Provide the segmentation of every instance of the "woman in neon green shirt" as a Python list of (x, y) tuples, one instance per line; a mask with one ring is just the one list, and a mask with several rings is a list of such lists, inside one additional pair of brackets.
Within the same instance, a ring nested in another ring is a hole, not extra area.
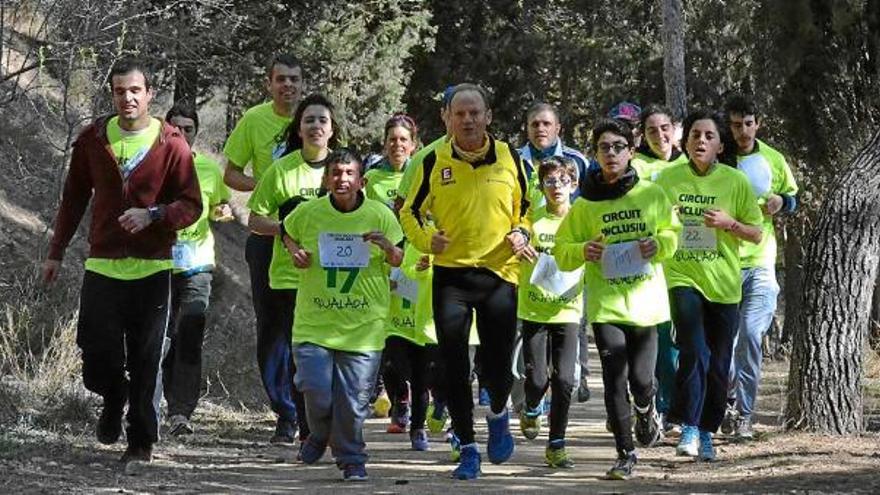
[(660, 439), (660, 421), (654, 405), (654, 371), (657, 353), (656, 325), (669, 320), (666, 283), (660, 262), (675, 253), (680, 226), (671, 204), (660, 187), (639, 177), (631, 165), (634, 137), (628, 125), (618, 120), (601, 120), (592, 131), (593, 146), (601, 169), (588, 172), (581, 187), (582, 192), (557, 231), (554, 253), (561, 270), (570, 270), (583, 265), (587, 299), (587, 319), (592, 325), (601, 360), (606, 407), (619, 458), (606, 475), (611, 479), (628, 479), (637, 461), (633, 440), (629, 392), (633, 396), (636, 415), (635, 435), (640, 444), (649, 447)]
[[(313, 93), (301, 101), (285, 134), (286, 154), (271, 164), (262, 174), (248, 202), (251, 212), (248, 222), (250, 229), (258, 235), (274, 237), (268, 273), (251, 272), (251, 279), (268, 276), (268, 293), (260, 295), (254, 294), (255, 304), (261, 304), (263, 309), (258, 312), (257, 358), (262, 380), (272, 408), (278, 416), (272, 442), (292, 443), (295, 429), (299, 428), (299, 439), (302, 443), (309, 434), (302, 395), (292, 384), (292, 377), (295, 372), (291, 352), (291, 330), (297, 291), (300, 277), (284, 248), (280, 237), (281, 223), (294, 206), (304, 201), (312, 200), (318, 196), (324, 173), (324, 161), (332, 149), (338, 145), (340, 133), (333, 104), (323, 95)], [(251, 264), (252, 271), (257, 268), (257, 264)]]
[(399, 113), (394, 115), (386, 122), (384, 132), (384, 156), (380, 163), (365, 174), (366, 183), (365, 192), (367, 197), (382, 202), (393, 209), (400, 184), (418, 140), (416, 123), (407, 114)]
[(684, 138), (689, 161), (664, 170), (656, 181), (665, 191), (677, 210), (684, 226), (678, 252), (664, 263), (672, 315), (680, 351), (676, 385), (669, 417), (682, 423), (682, 431), (677, 450), (678, 455), (695, 456), (706, 462), (716, 459), (711, 435), (720, 427), (725, 413), (729, 370), (733, 341), (737, 327), (741, 287), (739, 249), (742, 241), (758, 243), (762, 236), (762, 215), (750, 183), (744, 173), (736, 169), (736, 145), (724, 120), (715, 112), (702, 110), (691, 113), (684, 121)]

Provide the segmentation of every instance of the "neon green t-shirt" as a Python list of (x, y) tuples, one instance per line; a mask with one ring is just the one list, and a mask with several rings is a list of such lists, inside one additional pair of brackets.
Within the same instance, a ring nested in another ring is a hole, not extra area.
[(655, 181), (662, 171), (674, 165), (688, 163), (688, 158), (683, 152), (676, 158), (670, 161), (664, 160), (638, 152), (634, 154), (630, 163), (637, 172), (640, 179), (644, 180)]
[(663, 262), (669, 288), (683, 286), (692, 287), (700, 291), (709, 301), (727, 304), (739, 303), (741, 296), (741, 282), (739, 250), (741, 241), (726, 231), (705, 227), (703, 217), (705, 209), (714, 208), (723, 210), (736, 220), (744, 224), (758, 226), (763, 220), (756, 198), (745, 174), (727, 165), (717, 164), (704, 176), (697, 175), (689, 163), (674, 166), (662, 172), (656, 181), (665, 191), (671, 202), (677, 209), (683, 228), (678, 250), (673, 257)]
[(255, 106), (246, 111), (229, 136), (225, 144), (223, 153), (234, 166), (242, 170), (250, 163), (254, 179), (258, 181), (273, 162), (282, 156), (285, 150), (285, 144), (283, 140), (283, 133), (292, 120), (290, 116), (281, 116), (275, 113), (272, 102), (270, 101)]
[(381, 202), (387, 206), (393, 209), (395, 201), (398, 195), (398, 189), (408, 166), (405, 166), (403, 170), (398, 171), (388, 168), (378, 168), (367, 171), (365, 175), (366, 183), (364, 191), (367, 198), (373, 199)]
[[(415, 325), (414, 331), (415, 339), (410, 339), (421, 345), (429, 343), (437, 344), (436, 332), (433, 319), (432, 294), (432, 266), (430, 266), (433, 257), (422, 253), (411, 244), (407, 242), (404, 247), (404, 257), (400, 268), (403, 274), (410, 279), (416, 281), (418, 288), (418, 293), (414, 307)], [(428, 256), (429, 266), (424, 270), (417, 270), (418, 261), (424, 256)]]
[[(748, 177), (760, 205), (766, 202), (767, 197), (771, 194), (783, 195), (795, 195), (798, 190), (793, 174), (783, 155), (762, 141), (757, 140), (753, 153), (737, 157), (738, 167)], [(763, 236), (760, 244), (742, 243), (740, 250), (742, 268), (761, 267), (773, 268), (776, 262), (777, 246), (773, 217), (765, 214), (762, 222)]]
[(322, 268), (319, 257), (319, 237), (321, 233), (361, 234), (371, 231), (381, 231), (392, 244), (399, 244), (403, 238), (403, 233), (392, 211), (379, 202), (365, 198), (360, 206), (353, 211), (345, 213), (339, 211), (330, 203), (330, 194), (303, 204), (284, 220), (285, 229), (300, 246), (311, 254), (312, 262), (308, 269), (302, 270), (296, 304), (293, 343), (298, 344), (307, 342), (333, 349), (352, 352), (380, 350), (384, 348), (386, 333), (386, 321), (390, 304), (390, 289), (384, 252), (371, 243), (369, 249), (369, 264), (364, 268)]
[(398, 186), (398, 196), (405, 200), (413, 183), (415, 174), (422, 173), (422, 162), (427, 155), (436, 148), (447, 141), (447, 136), (444, 135), (425, 146), (412, 156), (409, 163), (404, 170), (403, 176)]
[[(517, 312), (520, 319), (534, 322), (547, 323), (577, 323), (581, 321), (583, 313), (582, 284), (578, 284), (577, 289), (568, 294), (558, 295), (530, 283), (535, 266), (535, 262), (530, 262), (524, 259), (520, 263)], [(546, 206), (541, 206), (529, 211), (532, 224), (532, 234), (531, 243), (539, 253), (543, 253), (552, 256), (551, 252), (556, 242), (556, 233), (563, 219), (548, 212)]]
[(206, 155), (194, 153), (194, 164), (200, 188), (203, 207), (201, 215), (196, 223), (177, 232), (177, 242), (173, 248), (174, 268), (175, 273), (183, 273), (195, 270), (209, 269), (215, 265), (214, 239), (209, 222), (210, 213), (215, 206), (228, 201), (230, 197), (230, 191), (224, 183), (220, 166)]
[(387, 325), (387, 337), (395, 336), (406, 339), (418, 345), (424, 345), (424, 339), (417, 326), (416, 311), (416, 305), (417, 301), (412, 301), (392, 292), (390, 296), (390, 304)]
[[(614, 323), (644, 327), (658, 324), (670, 320), (667, 285), (661, 262), (669, 258), (676, 251), (681, 226), (670, 202), (660, 187), (648, 181), (640, 181), (621, 198), (594, 202), (583, 197), (577, 199), (557, 232), (555, 254), (561, 269), (570, 269), (584, 265), (587, 296), (587, 318), (590, 323)], [(606, 246), (653, 237), (657, 244), (657, 253), (649, 262), (646, 273), (607, 279), (603, 272), (602, 262), (584, 261), (584, 246), (588, 241), (600, 239)]]
[[(113, 116), (107, 123), (107, 134), (110, 145), (125, 178), (136, 169), (159, 136), (161, 129), (161, 123), (158, 119), (152, 118), (148, 127), (140, 131), (132, 132), (123, 131), (118, 125), (118, 116)], [(137, 280), (172, 268), (172, 260), (128, 258), (113, 259), (105, 258), (88, 258), (85, 262), (85, 269), (112, 278), (120, 280)]]
[[(298, 199), (309, 200), (318, 197), (324, 171), (324, 166), (312, 166), (303, 159), (300, 149), (281, 158), (272, 164), (264, 173), (247, 203), (252, 213), (268, 217), (278, 216), (279, 208), (288, 201)], [(297, 289), (300, 274), (295, 268), (291, 257), (280, 238), (276, 236), (273, 243), (273, 253), (269, 271), (269, 286), (274, 289)]]

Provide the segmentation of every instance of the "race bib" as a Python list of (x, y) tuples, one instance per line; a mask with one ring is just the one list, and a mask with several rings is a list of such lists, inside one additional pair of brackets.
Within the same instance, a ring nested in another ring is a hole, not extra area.
[(606, 245), (603, 251), (601, 262), (603, 277), (608, 280), (632, 277), (642, 275), (652, 275), (652, 270), (649, 261), (643, 258), (637, 241), (629, 241), (620, 243)]
[(687, 250), (717, 250), (717, 238), (716, 229), (705, 226), (702, 219), (685, 219), (683, 222), (683, 227), (680, 240), (681, 248)]
[(370, 255), (369, 243), (364, 241), (361, 234), (350, 234), (321, 232), (319, 236), (319, 253), (320, 263), (323, 268), (364, 268), (368, 266)]
[(582, 281), (583, 275), (583, 268), (579, 268), (574, 271), (566, 272), (559, 269), (554, 257), (545, 253), (540, 252), (530, 279), (530, 283), (547, 291), (558, 296), (563, 296), (575, 290)]
[(175, 269), (184, 270), (188, 270), (194, 267), (195, 263), (196, 247), (194, 242), (188, 241), (179, 241), (172, 246), (172, 255), (173, 265)]
[(389, 278), (396, 283), (396, 285), (392, 292), (400, 297), (409, 301), (416, 304), (418, 296), (418, 283), (415, 281), (405, 276), (399, 268), (392, 268)]

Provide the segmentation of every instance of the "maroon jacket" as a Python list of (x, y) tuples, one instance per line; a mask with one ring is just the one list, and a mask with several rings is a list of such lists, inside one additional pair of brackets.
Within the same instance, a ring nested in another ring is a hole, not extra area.
[[(71, 160), (48, 254), (49, 259), (60, 261), (91, 200), (93, 204), (89, 235), (90, 257), (115, 259), (129, 257), (144, 259), (170, 259), (172, 246), (176, 240), (176, 231), (190, 225), (198, 219), (202, 211), (201, 196), (190, 148), (178, 129), (163, 122), (159, 137), (141, 162), (125, 181), (108, 140), (106, 130), (108, 117), (104, 117), (85, 128), (74, 143)], [(130, 207), (144, 208), (157, 205), (163, 212), (162, 218), (136, 234), (130, 234), (121, 227), (118, 218)]]

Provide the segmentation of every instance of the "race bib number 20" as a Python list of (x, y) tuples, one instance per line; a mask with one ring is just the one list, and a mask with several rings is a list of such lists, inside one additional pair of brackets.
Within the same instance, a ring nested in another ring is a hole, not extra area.
[(320, 263), (323, 268), (365, 268), (369, 265), (370, 250), (369, 243), (364, 241), (361, 234), (335, 233), (324, 232), (319, 234), (319, 253)]

